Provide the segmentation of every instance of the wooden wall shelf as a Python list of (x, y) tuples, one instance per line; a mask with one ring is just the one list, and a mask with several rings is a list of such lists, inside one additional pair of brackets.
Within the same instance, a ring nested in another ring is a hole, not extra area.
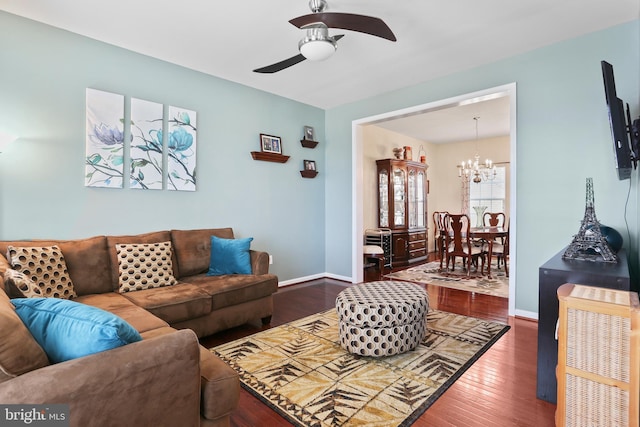
[(302, 146), (306, 148), (314, 148), (317, 146), (318, 142), (319, 141), (316, 141), (303, 139), (301, 140), (300, 141)]
[(287, 162), (290, 156), (283, 155), (274, 153), (263, 152), (251, 151), (251, 155), (254, 160), (268, 161), (270, 162), (283, 163)]
[(304, 170), (300, 171), (300, 173), (303, 178), (314, 178), (317, 176), (318, 172), (313, 170)]

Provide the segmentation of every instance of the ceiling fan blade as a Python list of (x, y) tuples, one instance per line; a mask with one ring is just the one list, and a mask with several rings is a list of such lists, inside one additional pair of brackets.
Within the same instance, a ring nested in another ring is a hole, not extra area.
[(292, 57), (274, 64), (253, 70), (254, 72), (261, 73), (274, 73), (285, 69), (301, 62), (306, 59), (301, 53)]
[(328, 28), (336, 28), (361, 32), (393, 41), (397, 40), (394, 34), (384, 21), (379, 18), (356, 14), (324, 12), (320, 12), (301, 16), (288, 21), (299, 29), (320, 22), (324, 23)]

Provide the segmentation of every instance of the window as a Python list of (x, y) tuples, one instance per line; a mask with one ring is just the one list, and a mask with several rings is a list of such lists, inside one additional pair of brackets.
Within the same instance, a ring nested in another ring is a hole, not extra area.
[[(502, 166), (496, 166), (496, 177), (492, 180), (484, 180), (479, 183), (470, 182), (469, 187), (469, 209), (471, 224), (482, 225), (482, 214), (485, 212), (505, 212), (506, 196), (506, 167)], [(478, 212), (481, 215), (478, 221)], [(487, 207), (484, 210), (479, 207)]]

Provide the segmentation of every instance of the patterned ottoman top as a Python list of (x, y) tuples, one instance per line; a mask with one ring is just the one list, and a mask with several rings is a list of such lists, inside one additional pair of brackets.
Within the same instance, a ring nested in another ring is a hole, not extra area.
[(422, 287), (413, 283), (397, 281), (380, 281), (364, 283), (350, 287), (340, 292), (336, 299), (336, 308), (339, 320), (363, 327), (385, 327), (402, 325), (416, 322), (427, 314), (428, 306), (428, 295)]

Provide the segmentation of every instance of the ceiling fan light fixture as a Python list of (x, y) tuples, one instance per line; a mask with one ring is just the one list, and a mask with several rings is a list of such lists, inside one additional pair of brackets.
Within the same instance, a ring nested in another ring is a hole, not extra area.
[(336, 48), (335, 44), (327, 40), (309, 40), (311, 41), (306, 41), (300, 45), (300, 53), (306, 58), (313, 61), (321, 61), (326, 59), (330, 57), (335, 52)]
[(337, 46), (334, 39), (328, 36), (328, 29), (324, 26), (317, 26), (319, 27), (308, 28), (306, 37), (299, 42), (299, 51), (307, 59), (315, 61), (321, 61), (330, 57), (336, 50)]

